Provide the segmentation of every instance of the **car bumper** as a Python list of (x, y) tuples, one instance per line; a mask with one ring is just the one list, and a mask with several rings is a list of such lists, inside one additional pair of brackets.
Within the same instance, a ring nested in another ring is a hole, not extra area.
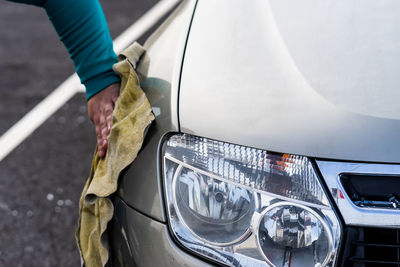
[(131, 208), (121, 198), (117, 197), (114, 199), (115, 211), (115, 215), (112, 223), (110, 239), (112, 250), (112, 258), (113, 266), (172, 266), (176, 267), (183, 266), (211, 266), (205, 262), (187, 253), (178, 247), (172, 239), (169, 233), (167, 224), (155, 220)]

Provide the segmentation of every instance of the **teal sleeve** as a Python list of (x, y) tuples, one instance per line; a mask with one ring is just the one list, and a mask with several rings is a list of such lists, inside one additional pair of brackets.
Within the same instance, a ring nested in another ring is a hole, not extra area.
[(113, 49), (113, 45), (103, 11), (98, 0), (13, 0), (13, 2), (18, 2), (40, 6), (46, 10), (49, 18), (57, 32), (61, 40), (66, 47), (75, 66), (77, 74), (86, 88), (87, 99), (88, 99), (103, 89), (112, 84), (120, 81), (119, 77), (115, 75), (112, 69), (112, 65), (117, 61), (117, 57)]

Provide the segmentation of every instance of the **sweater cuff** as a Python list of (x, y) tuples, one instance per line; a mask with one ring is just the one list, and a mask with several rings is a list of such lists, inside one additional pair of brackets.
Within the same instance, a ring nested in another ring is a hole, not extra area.
[(99, 92), (106, 88), (110, 85), (116, 83), (120, 83), (120, 78), (111, 70), (106, 72), (105, 72), (98, 75), (86, 81), (85, 82), (84, 84), (86, 88), (86, 92), (87, 100), (88, 100), (93, 96)]

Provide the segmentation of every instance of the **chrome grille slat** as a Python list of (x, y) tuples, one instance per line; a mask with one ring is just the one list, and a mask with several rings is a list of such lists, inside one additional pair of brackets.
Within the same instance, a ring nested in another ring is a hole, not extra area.
[(322, 175), (323, 179), (326, 183), (330, 192), (338, 207), (346, 225), (370, 227), (388, 227), (393, 228), (400, 227), (400, 209), (387, 207), (383, 208), (375, 207), (360, 207), (354, 204), (350, 197), (346, 192), (340, 180), (340, 174), (356, 174), (384, 176), (396, 176), (400, 177), (400, 165), (390, 164), (360, 163), (327, 161), (321, 160), (317, 160), (316, 163)]
[(396, 245), (388, 244), (379, 244), (367, 243), (360, 241), (356, 241), (352, 243), (358, 246), (368, 246), (383, 247), (400, 248), (400, 244)]
[(350, 239), (344, 249), (349, 252), (343, 259), (341, 266), (344, 267), (372, 267), (383, 266), (400, 267), (400, 260), (399, 256), (400, 244), (400, 229), (375, 228), (357, 227), (347, 227), (347, 235), (345, 238)]
[(354, 262), (368, 263), (375, 264), (384, 264), (399, 265), (400, 263), (400, 261), (388, 261), (372, 260), (366, 260), (361, 258), (353, 257), (349, 259), (349, 261)]

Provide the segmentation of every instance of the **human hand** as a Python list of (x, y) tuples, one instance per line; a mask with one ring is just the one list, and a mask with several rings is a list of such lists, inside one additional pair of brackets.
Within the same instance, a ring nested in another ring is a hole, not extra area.
[(102, 158), (105, 156), (107, 150), (108, 144), (107, 137), (110, 132), (112, 124), (112, 114), (114, 107), (119, 95), (120, 88), (120, 84), (118, 82), (117, 84), (113, 84), (104, 89), (89, 99), (88, 104), (88, 113), (89, 117), (94, 124), (96, 132), (98, 151), (98, 156)]

